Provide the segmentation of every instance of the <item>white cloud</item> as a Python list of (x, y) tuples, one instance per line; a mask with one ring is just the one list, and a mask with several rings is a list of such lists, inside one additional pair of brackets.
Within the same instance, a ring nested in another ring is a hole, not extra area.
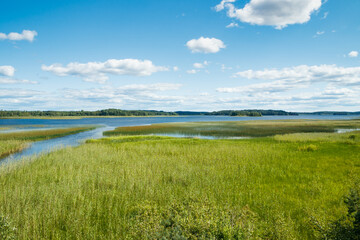
[(264, 25), (273, 26), (277, 29), (281, 29), (291, 24), (302, 24), (308, 22), (311, 18), (311, 14), (315, 11), (319, 10), (322, 4), (321, 0), (252, 0), (242, 8), (237, 9), (233, 3), (234, 1), (223, 0), (220, 4), (215, 7), (215, 10), (219, 11), (227, 9), (227, 15), (231, 18), (235, 18), (243, 22), (258, 25)]
[(195, 63), (194, 62), (193, 67), (198, 69), (203, 68), (209, 64), (207, 61), (202, 62), (204, 63)]
[(201, 37), (198, 39), (193, 39), (187, 42), (186, 45), (193, 53), (199, 52), (202, 53), (215, 53), (219, 52), (222, 48), (226, 48), (225, 44), (221, 40), (214, 38), (207, 38)]
[(358, 51), (351, 51), (348, 55), (350, 57), (354, 57), (352, 58), (358, 57), (359, 53)]
[(187, 73), (190, 74), (195, 74), (199, 71), (198, 70), (192, 69), (193, 70), (188, 70)]
[(17, 78), (13, 78), (15, 72), (15, 68), (12, 66), (8, 66), (0, 66), (0, 83), (3, 84), (34, 84), (38, 83), (34, 81), (15, 79)]
[(22, 33), (20, 33), (12, 32), (8, 34), (2, 33), (0, 33), (0, 40), (10, 40), (17, 41), (26, 40), (32, 42), (34, 39), (38, 34), (36, 31), (27, 30), (23, 30)]
[(155, 84), (137, 84), (127, 85), (117, 88), (117, 90), (124, 91), (133, 91), (142, 92), (147, 91), (151, 92), (156, 91), (161, 91), (178, 90), (182, 85), (183, 84), (164, 83), (159, 83)]
[(63, 93), (64, 94), (64, 98), (74, 102), (82, 101), (82, 106), (91, 104), (98, 107), (96, 108), (113, 107), (115, 103), (117, 107), (122, 106), (126, 106), (127, 109), (131, 108), (136, 109), (148, 109), (157, 106), (161, 108), (167, 105), (181, 102), (184, 97), (173, 95), (164, 95), (160, 93), (162, 92), (178, 90), (182, 86), (181, 84), (165, 83), (158, 83), (154, 84), (137, 84), (127, 85), (115, 88), (107, 86), (100, 88), (80, 90), (74, 89), (65, 89)]
[(15, 68), (11, 66), (0, 66), (0, 76), (5, 76), (10, 77), (14, 76), (15, 70)]
[(317, 31), (316, 35), (317, 34), (318, 35), (322, 35), (326, 32), (324, 31)]
[(330, 12), (325, 12), (322, 18), (322, 19), (326, 19), (328, 17), (329, 13)]
[(221, 3), (216, 6), (215, 5), (215, 9), (216, 11), (220, 11), (224, 10), (225, 7), (227, 3), (232, 3), (236, 1), (237, 0), (222, 0)]
[(249, 70), (236, 73), (233, 77), (240, 77), (249, 79), (272, 80), (283, 80), (301, 82), (328, 82), (344, 84), (349, 85), (360, 85), (360, 67), (339, 67), (335, 65), (315, 65), (313, 66), (303, 65), (298, 66), (280, 69), (267, 69), (259, 71)]
[(36, 81), (22, 80), (12, 78), (0, 77), (0, 83), (3, 84), (37, 84), (37, 82)]
[(217, 92), (224, 93), (246, 93), (250, 94), (259, 93), (275, 93), (288, 91), (297, 88), (302, 88), (307, 86), (306, 84), (300, 83), (296, 83), (280, 80), (268, 83), (264, 83), (254, 84), (238, 87), (228, 88), (220, 88), (216, 89)]
[(127, 59), (118, 60), (116, 59), (111, 59), (104, 62), (96, 62), (80, 63), (74, 62), (64, 66), (60, 64), (53, 64), (49, 66), (42, 65), (42, 70), (46, 71), (51, 72), (59, 76), (77, 76), (83, 78), (83, 80), (90, 82), (94, 82), (103, 83), (109, 78), (107, 74), (121, 75), (144, 76), (149, 76), (154, 73), (164, 71), (168, 71), (168, 68), (161, 66), (156, 66), (149, 60)]
[(173, 71), (176, 71), (174, 72), (179, 71), (179, 67), (175, 66), (173, 67)]
[(238, 23), (235, 23), (234, 22), (230, 23), (230, 24), (226, 26), (226, 28), (230, 28), (239, 27)]

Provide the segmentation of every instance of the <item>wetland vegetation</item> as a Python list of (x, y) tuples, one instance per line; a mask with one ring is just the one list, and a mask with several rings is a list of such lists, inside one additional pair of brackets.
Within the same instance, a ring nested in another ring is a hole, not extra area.
[(123, 127), (116, 128), (115, 130), (105, 132), (104, 135), (110, 136), (119, 135), (137, 135), (160, 134), (178, 134), (192, 136), (201, 135), (205, 136), (226, 137), (257, 137), (272, 136), (278, 134), (298, 133), (319, 132), (334, 132), (338, 129), (355, 129), (360, 128), (360, 120), (295, 120), (257, 121), (251, 120), (253, 121), (206, 122), (167, 123), (141, 126)]
[(22, 150), (28, 146), (30, 142), (44, 140), (61, 137), (86, 131), (94, 129), (96, 127), (74, 127), (72, 128), (65, 128), (46, 130), (23, 131), (15, 132), (4, 133), (0, 133), (0, 159), (9, 155), (13, 153), (18, 152)]
[[(73, 148), (67, 148), (43, 155), (32, 161), (3, 166), (0, 171), (0, 212), (3, 229), (7, 229), (7, 234), (21, 239), (236, 239), (356, 239), (359, 230), (360, 202), (359, 188), (360, 160), (360, 132), (334, 133), (337, 128), (357, 128), (359, 120), (349, 121), (289, 121), (245, 123), (213, 123), (229, 133), (238, 125), (242, 134), (246, 125), (250, 130), (245, 132), (255, 133), (255, 128), (273, 136), (239, 140), (223, 139), (219, 140), (185, 139), (160, 136), (117, 136), (96, 140), (88, 140), (86, 144)], [(191, 129), (208, 128), (209, 123), (190, 123)], [(136, 129), (136, 134), (149, 134), (149, 130), (141, 132)]]

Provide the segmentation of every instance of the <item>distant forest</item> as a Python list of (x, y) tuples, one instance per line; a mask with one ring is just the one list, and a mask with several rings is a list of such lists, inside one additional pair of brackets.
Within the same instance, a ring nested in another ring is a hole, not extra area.
[(249, 116), (253, 117), (270, 116), (285, 116), (305, 114), (326, 115), (360, 115), (360, 112), (315, 112), (311, 113), (299, 112), (288, 112), (280, 110), (227, 110), (208, 112), (181, 111), (171, 112), (151, 110), (132, 110), (110, 109), (104, 109), (106, 110), (90, 111), (23, 111), (12, 111), (0, 110), (0, 118), (25, 117), (54, 117), (77, 116), (89, 117), (104, 116), (193, 116), (197, 115), (220, 116)]
[(177, 114), (173, 112), (169, 112), (150, 110), (131, 110), (109, 109), (93, 111), (82, 111), (84, 110), (78, 111), (8, 111), (0, 110), (0, 117), (52, 117), (73, 116), (177, 116)]

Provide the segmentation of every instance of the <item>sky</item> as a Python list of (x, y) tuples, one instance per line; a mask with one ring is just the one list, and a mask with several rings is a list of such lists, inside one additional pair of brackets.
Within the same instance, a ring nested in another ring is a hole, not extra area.
[(163, 1), (155, 0), (36, 0), (30, 1), (13, 0), (0, 2), (0, 110), (94, 110), (112, 108), (131, 110), (135, 109), (175, 111), (179, 110), (202, 111), (253, 109), (279, 109), (289, 111), (360, 111), (360, 1), (348, 0), (170, 0)]

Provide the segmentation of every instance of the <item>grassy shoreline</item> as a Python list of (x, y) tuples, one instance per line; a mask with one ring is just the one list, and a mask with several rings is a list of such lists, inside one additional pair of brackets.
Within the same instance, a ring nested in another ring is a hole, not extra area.
[(6, 141), (0, 141), (0, 162), (1, 160), (1, 159), (6, 157), (14, 153), (20, 152), (21, 151), (28, 147), (29, 142), (25, 141), (17, 140), (8, 140)]
[(78, 127), (76, 128), (55, 129), (47, 130), (42, 130), (26, 131), (20, 132), (0, 133), (0, 160), (14, 153), (19, 152), (28, 147), (29, 143), (36, 141), (46, 140), (49, 139), (56, 138), (78, 133), (95, 129), (95, 127)]

